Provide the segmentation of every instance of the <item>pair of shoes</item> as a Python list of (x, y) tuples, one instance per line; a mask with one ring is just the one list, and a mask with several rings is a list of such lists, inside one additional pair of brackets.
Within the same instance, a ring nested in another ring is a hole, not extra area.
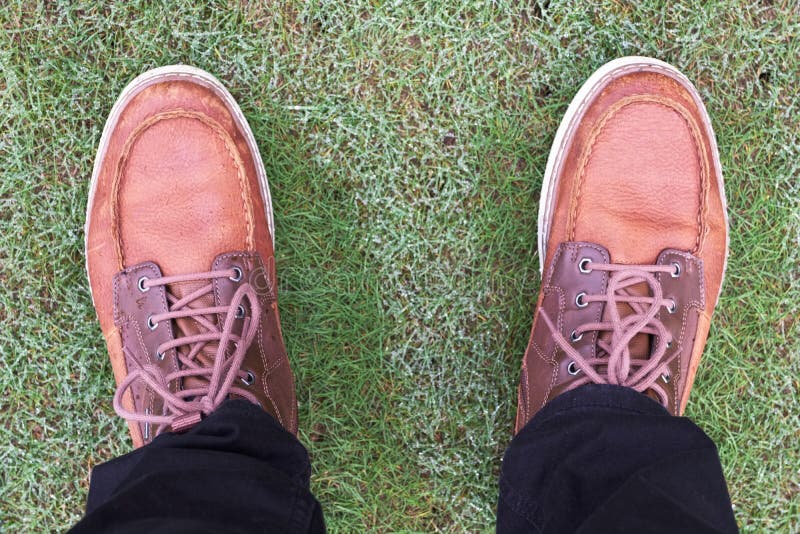
[[(136, 78), (121, 94), (106, 124), (94, 166), (86, 221), (86, 256), (93, 300), (108, 348), (117, 385), (113, 407), (127, 421), (136, 448), (165, 431), (181, 432), (193, 426), (229, 398), (243, 398), (261, 406), (290, 432), (297, 432), (297, 411), (293, 380), (280, 330), (273, 245), (274, 227), (268, 182), (252, 132), (234, 99), (215, 77), (189, 66), (172, 66), (152, 70)], [(700, 359), (723, 278), (727, 251), (727, 217), (719, 159), (710, 121), (694, 86), (674, 68), (654, 59), (632, 57), (613, 61), (594, 74), (579, 91), (560, 126), (547, 164), (539, 213), (539, 254), (544, 277), (528, 348), (522, 364), (517, 431), (552, 397), (586, 383), (608, 383), (631, 387), (655, 399), (675, 415), (683, 412)]]

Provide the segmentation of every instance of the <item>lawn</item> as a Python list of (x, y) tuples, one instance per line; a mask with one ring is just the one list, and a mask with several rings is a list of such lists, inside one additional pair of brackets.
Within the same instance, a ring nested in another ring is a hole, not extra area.
[(218, 76), (237, 97), (257, 136), (273, 190), (283, 327), (298, 386), (301, 437), (313, 458), (312, 488), (322, 503), (331, 532), (452, 532), (493, 530), (499, 461), (511, 436), (517, 378), (539, 286), (536, 229), (538, 198), (548, 150), (563, 112), (579, 85), (600, 65), (621, 55), (650, 55), (675, 64), (694, 81), (706, 102), (718, 136), (730, 207), (731, 253), (727, 279), (688, 412), (718, 444), (742, 532), (800, 532), (800, 42), (800, 8), (795, 0), (540, 2), (497, 1), (197, 2), (87, 2), (6, 0), (0, 8), (0, 463), (0, 530), (19, 532), (63, 531), (81, 516), (91, 466), (131, 449), (125, 426), (112, 410), (113, 379), (88, 292), (83, 257), (83, 222), (92, 162), (106, 116), (125, 83), (147, 68), (178, 62), (196, 65)]

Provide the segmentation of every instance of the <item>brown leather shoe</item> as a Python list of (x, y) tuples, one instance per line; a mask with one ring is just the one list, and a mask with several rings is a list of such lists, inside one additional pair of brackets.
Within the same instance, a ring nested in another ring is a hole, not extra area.
[(716, 143), (710, 120), (695, 88), (684, 75), (665, 63), (650, 58), (628, 57), (605, 64), (584, 84), (570, 105), (556, 136), (546, 169), (539, 212), (539, 254), (544, 277), (528, 348), (522, 364), (516, 431), (520, 430), (545, 403), (563, 392), (587, 383), (607, 383), (631, 387), (659, 401), (673, 414), (683, 413), (704, 346), (725, 270), (727, 251), (727, 220), (725, 194)]
[(105, 125), (93, 171), (86, 221), (87, 268), (94, 305), (105, 337), (118, 389), (113, 402), (118, 413), (127, 419), (135, 447), (142, 446), (163, 430), (182, 431), (192, 426), (230, 397), (248, 399), (272, 414), (290, 432), (297, 433), (297, 414), (293, 380), (280, 330), (273, 249), (273, 217), (267, 178), (253, 135), (241, 111), (229, 92), (212, 75), (189, 66), (169, 66), (148, 71), (129, 83), (117, 101)]

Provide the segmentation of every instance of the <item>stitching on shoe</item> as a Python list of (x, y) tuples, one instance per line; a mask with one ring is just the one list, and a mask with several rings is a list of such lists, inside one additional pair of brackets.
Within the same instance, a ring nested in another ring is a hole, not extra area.
[[(594, 360), (597, 356), (597, 351), (598, 341), (600, 337), (600, 333), (597, 331), (593, 331), (591, 341), (591, 356)], [(604, 310), (604, 306), (599, 306), (597, 311), (594, 315), (594, 322), (601, 322), (602, 316)], [(602, 286), (605, 290), (607, 287), (608, 271), (601, 271)]]
[(546, 281), (548, 286), (552, 284), (552, 279), (554, 275), (555, 270), (555, 266), (557, 263), (560, 257), (564, 251), (565, 247), (562, 243), (557, 247), (555, 255), (549, 266), (547, 277)]
[[(683, 89), (690, 93), (693, 101), (697, 90), (688, 78), (675, 68), (669, 68), (649, 62), (636, 62), (618, 68), (607, 73), (594, 84), (588, 91), (585, 97), (579, 104), (568, 129), (569, 135), (565, 135), (559, 149), (554, 171), (559, 171), (564, 158), (567, 143), (583, 116), (589, 102), (593, 100), (601, 88), (606, 86), (609, 81), (632, 72), (656, 72), (680, 84)], [(702, 118), (707, 118), (701, 113)]]
[(253, 208), (243, 162), (237, 151), (232, 150), (231, 145), (235, 144), (230, 136), (218, 122), (203, 114), (183, 109), (178, 109), (171, 111), (159, 113), (150, 117), (137, 126), (131, 133), (126, 140), (116, 166), (111, 191), (110, 213), (111, 223), (119, 267), (123, 270), (124, 258), (122, 242), (118, 219), (119, 207), (119, 189), (123, 171), (133, 146), (144, 131), (163, 120), (178, 118), (188, 118), (197, 120), (210, 128), (222, 141), (237, 170), (237, 174), (240, 184), (240, 193), (243, 203), (247, 234), (246, 243), (249, 249), (254, 249), (254, 234)]
[[(152, 265), (143, 264), (125, 270), (126, 274), (129, 275), (134, 274), (133, 278), (136, 278), (135, 273), (143, 271), (153, 277), (163, 275), (151, 266)], [(166, 295), (166, 290), (164, 286), (158, 286), (150, 289), (156, 291), (160, 299), (165, 311), (169, 311), (169, 304)], [(150, 356), (147, 352), (138, 323), (134, 322), (136, 324), (137, 332), (145, 354), (149, 361)], [(171, 372), (178, 372), (178, 364), (173, 360), (171, 367)], [(175, 348), (169, 350), (174, 354), (176, 350)], [(172, 333), (172, 337), (174, 340), (174, 330)]]
[[(141, 354), (145, 357), (146, 361), (142, 365), (149, 363), (149, 355), (138, 323), (132, 315), (124, 315), (122, 319), (121, 325), (125, 325), (128, 328), (133, 328), (140, 345)], [(144, 391), (145, 398), (144, 403), (149, 409), (152, 414), (154, 411), (154, 398), (151, 389), (145, 386)], [(135, 411), (136, 407), (134, 394), (131, 389), (129, 392), (131, 406)], [(141, 430), (141, 423), (133, 423), (138, 427), (141, 434), (142, 440), (144, 440), (144, 434)], [(126, 359), (124, 354), (122, 358)], [(126, 360), (126, 367), (128, 367)]]
[[(551, 379), (543, 397), (541, 405), (537, 409), (537, 411), (543, 407), (548, 401), (557, 380), (558, 374), (558, 363), (555, 356), (558, 350), (558, 346), (554, 344), (551, 356), (547, 357), (535, 341), (531, 344), (538, 356), (544, 361), (553, 365), (553, 370), (551, 374)], [(559, 308), (557, 324), (560, 332), (563, 328), (563, 318), (565, 306), (565, 294), (562, 288), (555, 286), (546, 286), (542, 291), (546, 297), (552, 294), (557, 294), (559, 302)], [(544, 298), (542, 304), (544, 306)]]
[(655, 95), (634, 95), (620, 100), (610, 107), (599, 121), (592, 127), (587, 145), (580, 157), (578, 179), (573, 186), (573, 190), (570, 201), (570, 209), (568, 219), (568, 240), (574, 241), (583, 183), (588, 165), (595, 145), (600, 135), (608, 122), (624, 108), (630, 105), (641, 103), (652, 103), (661, 105), (677, 113), (687, 125), (694, 143), (700, 171), (700, 195), (697, 219), (698, 229), (694, 247), (691, 252), (695, 254), (699, 251), (707, 233), (704, 224), (707, 208), (706, 204), (709, 172), (705, 150), (700, 142), (699, 128), (695, 122), (690, 119), (691, 115), (685, 107), (674, 101)]
[[(150, 364), (150, 356), (143, 338), (142, 331), (138, 323), (132, 315), (121, 313), (119, 302), (119, 276), (115, 276), (113, 280), (114, 306), (115, 321), (120, 326), (120, 346), (125, 347), (122, 327), (130, 328), (132, 326), (140, 345), (141, 353), (145, 359), (145, 364)], [(142, 264), (125, 269), (120, 273), (128, 277), (135, 278), (137, 273), (144, 272), (152, 276), (159, 275), (158, 271), (148, 264)], [(145, 391), (146, 398), (145, 403), (153, 414), (154, 411), (154, 395), (150, 388), (146, 386)], [(161, 303), (168, 309), (166, 302), (166, 289), (162, 286), (150, 289), (156, 290), (161, 299)], [(170, 359), (170, 368), (173, 373), (178, 370), (177, 361)], [(134, 396), (132, 391), (128, 393), (132, 409), (136, 408)], [(123, 360), (126, 366), (126, 377), (130, 367), (123, 353)], [(144, 437), (138, 423), (135, 423), (143, 441)], [(175, 349), (171, 349), (174, 355)]]
[[(134, 328), (141, 347), (143, 356), (145, 360), (144, 364), (149, 364), (150, 356), (145, 345), (140, 327), (137, 321), (130, 321)], [(146, 405), (149, 407), (150, 413), (154, 413), (154, 394), (150, 387), (145, 387), (144, 389), (146, 396)], [(134, 398), (133, 391), (131, 392), (131, 397)], [(144, 433), (141, 434), (144, 440)], [(134, 409), (135, 407), (135, 399), (134, 401)]]
[[(682, 315), (681, 328), (678, 340), (678, 346), (683, 347), (685, 339), (689, 313), (694, 309), (698, 311), (698, 323), (699, 321), (699, 315), (705, 310), (704, 302), (693, 299), (683, 305), (684, 309)], [(683, 258), (688, 263), (695, 263), (698, 268), (698, 279), (701, 299), (705, 294), (704, 277), (704, 272), (702, 268), (702, 261), (691, 255), (680, 251), (672, 251), (663, 258), (665, 266), (671, 256), (678, 256)], [(676, 412), (679, 410), (680, 406), (678, 396), (678, 385), (682, 377), (681, 366), (678, 364), (673, 389), (673, 400)], [(691, 358), (694, 347), (694, 342), (689, 348), (689, 359), (691, 364)], [(660, 272), (658, 275), (659, 282), (662, 275)], [(659, 312), (658, 317), (660, 318), (662, 312)]]
[[(579, 244), (574, 244), (566, 245), (573, 250), (572, 263), (576, 262), (580, 250), (588, 248), (597, 252), (604, 258), (604, 262), (608, 254), (605, 250), (598, 246), (590, 243), (583, 243)], [(592, 358), (596, 358), (597, 348), (597, 342), (600, 335), (596, 330), (592, 334), (591, 352)], [(601, 274), (603, 288), (607, 287), (608, 279), (608, 272), (602, 270)], [(601, 320), (603, 311), (602, 305), (595, 314), (595, 322), (599, 322)]]
[[(259, 323), (258, 334), (258, 343), (259, 355), (261, 359), (264, 370), (261, 376), (264, 394), (274, 409), (275, 415), (282, 427), (286, 428), (282, 415), (275, 400), (271, 394), (269, 386), (269, 379), (274, 370), (289, 362), (285, 356), (280, 357), (273, 363), (269, 365), (267, 356), (263, 346), (264, 332), (263, 321)], [(238, 259), (244, 262), (250, 260), (252, 263), (251, 273), (261, 267), (265, 272), (265, 278), (270, 285), (269, 273), (257, 253), (250, 253), (234, 252), (220, 255), (214, 263), (215, 267), (221, 260)], [(263, 306), (269, 306), (268, 297), (263, 297), (259, 291), (258, 296), (259, 300)], [(215, 296), (218, 303), (219, 301), (218, 286), (215, 284)], [(294, 421), (294, 403), (292, 403), (292, 412), (290, 421)], [(266, 313), (266, 309), (262, 309), (262, 314)]]
[[(263, 346), (264, 328), (262, 320), (258, 328), (258, 341), (259, 355), (261, 359), (264, 370), (261, 376), (264, 393), (274, 409), (277, 418), (281, 426), (285, 427), (282, 417), (277, 405), (270, 392), (269, 385), (269, 374), (283, 363), (279, 360), (271, 366), (268, 365), (268, 361)], [(252, 268), (249, 269), (250, 273), (260, 268), (264, 267), (257, 253), (252, 254), (248, 253), (235, 252), (220, 255), (215, 262), (215, 266), (222, 260), (239, 260), (243, 262), (248, 261), (252, 262)], [(220, 300), (217, 285), (215, 283), (215, 298), (218, 303)], [(266, 300), (257, 292), (260, 303), (264, 305)], [(266, 311), (262, 309), (262, 315)]]
[(273, 407), (277, 418), (282, 427), (286, 428), (283, 418), (277, 404), (271, 394), (269, 386), (269, 376), (270, 372), (267, 368), (268, 364), (266, 354), (263, 345), (263, 322), (259, 324), (258, 344), (260, 356), (265, 370), (262, 374), (262, 379), (264, 392), (267, 398)]
[[(240, 260), (243, 264), (248, 255), (237, 252), (233, 253), (228, 253), (217, 257), (212, 265), (212, 269), (217, 269), (222, 260)], [(214, 299), (217, 304), (221, 303), (219, 281), (215, 278), (212, 283), (214, 294)], [(196, 323), (198, 321), (194, 319)]]

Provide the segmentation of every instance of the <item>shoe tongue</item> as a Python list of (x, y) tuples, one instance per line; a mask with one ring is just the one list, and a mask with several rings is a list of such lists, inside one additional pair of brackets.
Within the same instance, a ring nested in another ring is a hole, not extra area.
[[(174, 335), (176, 339), (201, 333), (207, 331), (193, 317), (174, 319)], [(208, 285), (209, 281), (203, 280), (195, 282), (186, 282), (168, 285), (166, 290), (179, 299)], [(214, 342), (208, 342), (194, 358), (201, 366), (206, 367), (212, 365), (217, 351), (218, 343)], [(212, 292), (209, 293), (193, 301), (188, 305), (194, 308), (202, 308), (216, 306)], [(182, 389), (189, 389), (203, 386), (207, 381), (201, 378), (191, 376), (184, 379)], [(182, 354), (187, 355), (191, 349), (190, 345), (177, 348)], [(214, 324), (218, 324), (217, 315), (205, 316), (205, 318)]]
[[(651, 352), (652, 335), (639, 333), (632, 338), (628, 345), (632, 359), (647, 359)], [(632, 294), (638, 296), (650, 296), (647, 284), (639, 283), (628, 287), (628, 291)], [(634, 312), (629, 304), (625, 303), (617, 303), (616, 305), (621, 320)], [(610, 306), (606, 306), (603, 311), (602, 322), (611, 322), (611, 311)], [(606, 331), (601, 334), (600, 339), (610, 346), (612, 339), (612, 332)]]
[[(643, 360), (651, 357), (655, 337), (649, 334), (639, 333), (634, 336), (628, 344), (631, 359)], [(649, 265), (659, 264), (659, 259), (665, 250), (655, 258), (651, 257), (646, 253), (640, 254), (641, 257), (632, 258), (622, 257), (618, 254), (613, 258), (609, 258), (610, 263)], [(642, 282), (626, 288), (630, 295), (652, 297), (651, 291), (646, 283)], [(631, 306), (626, 303), (616, 303), (617, 309), (620, 319), (623, 319), (634, 312)], [(600, 334), (599, 339), (604, 341), (607, 346), (611, 346), (612, 332), (606, 331)], [(601, 322), (611, 322), (611, 308), (607, 305), (603, 310)], [(659, 397), (651, 387), (642, 393), (657, 402), (662, 403)], [(607, 373), (607, 366), (598, 366), (598, 372)]]

